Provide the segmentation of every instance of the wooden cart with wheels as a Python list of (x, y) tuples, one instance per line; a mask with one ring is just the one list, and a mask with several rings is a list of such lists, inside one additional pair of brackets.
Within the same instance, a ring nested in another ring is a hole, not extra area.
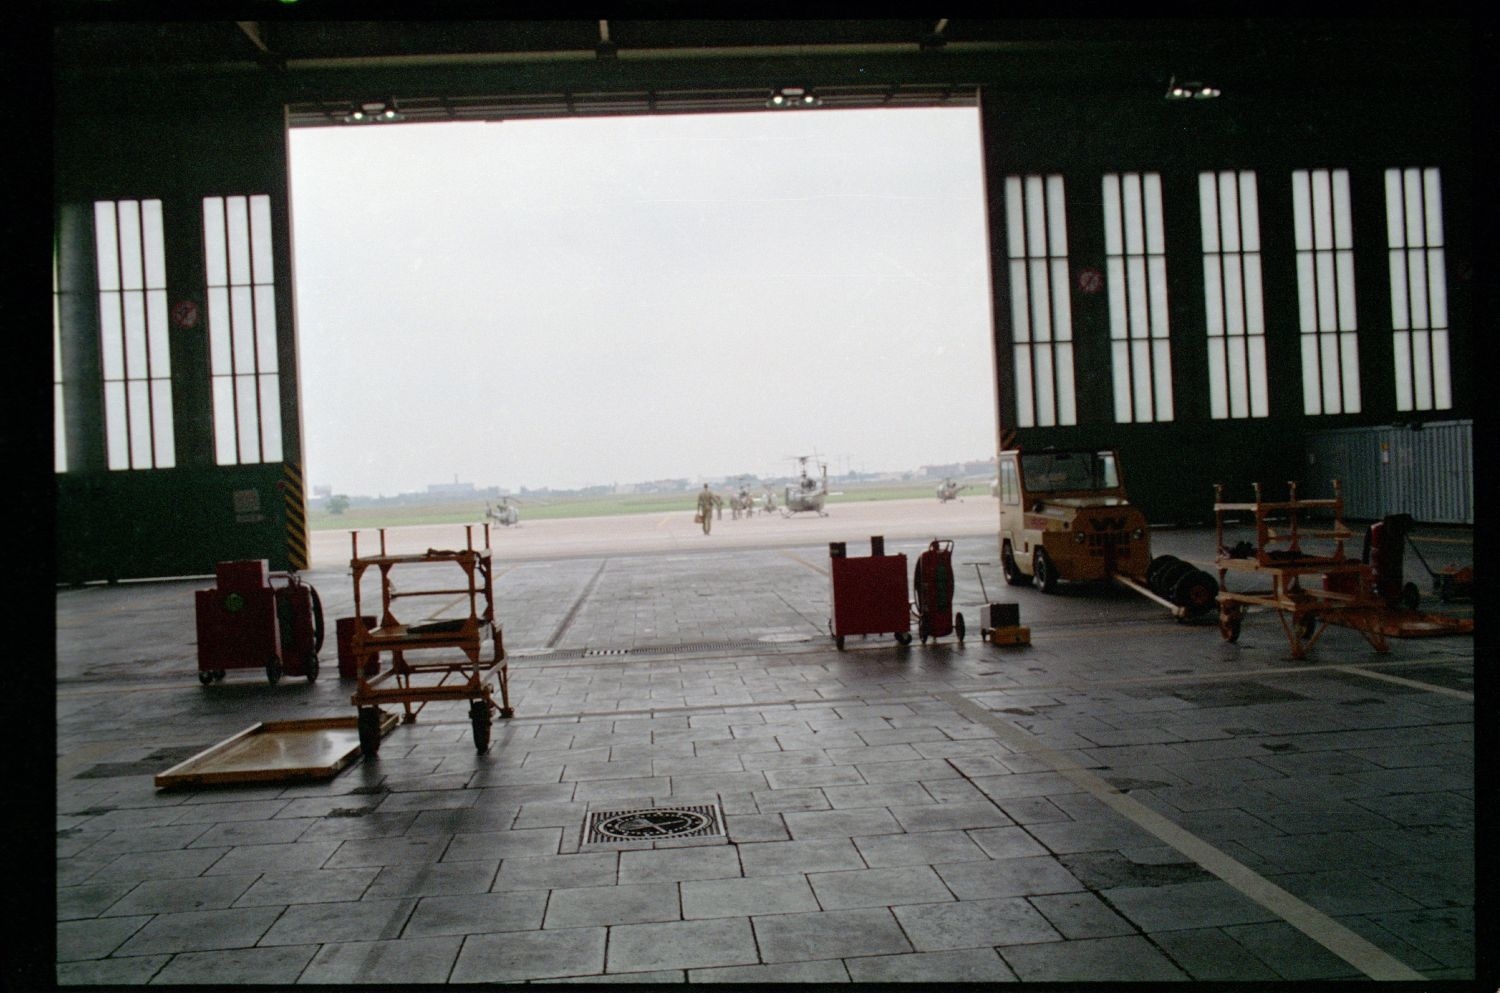
[[(1287, 501), (1263, 502), (1259, 483), (1254, 484), (1255, 500), (1250, 503), (1225, 503), (1222, 498), (1222, 484), (1215, 484), (1216, 556), (1220, 632), (1225, 641), (1237, 642), (1247, 610), (1255, 606), (1275, 611), (1288, 640), (1293, 659), (1302, 660), (1331, 623), (1357, 630), (1378, 653), (1387, 651), (1384, 601), (1374, 592), (1371, 566), (1345, 555), (1344, 543), (1354, 535), (1343, 521), (1343, 505), (1339, 481), (1333, 480), (1333, 499), (1298, 500), (1295, 481), (1290, 483)], [(1230, 549), (1224, 539), (1225, 513), (1251, 513), (1257, 537), (1252, 548), (1245, 542)], [(1230, 591), (1225, 580), (1230, 572), (1251, 574), (1269, 579), (1269, 589)], [(1307, 527), (1307, 514), (1331, 511), (1332, 526), (1320, 530)], [(1305, 548), (1308, 539), (1332, 543), (1331, 547)], [(1303, 583), (1310, 577), (1318, 577), (1314, 586)]]
[[(389, 651), (391, 667), (368, 676), (363, 666), (351, 701), (357, 708), (360, 745), (366, 757), (375, 755), (379, 748), (383, 704), (399, 704), (403, 708), (402, 723), (412, 723), (428, 702), (468, 700), (476, 751), (485, 752), (490, 743), (491, 710), (503, 718), (514, 716), (508, 693), (508, 672), (501, 628), (494, 615), (492, 568), (488, 524), (484, 524), (484, 548), (473, 547), (473, 525), (465, 525), (465, 548), (458, 550), (429, 549), (421, 554), (387, 555), (384, 529), (380, 529), (380, 554), (361, 558), (358, 549), (358, 532), (351, 532), (355, 616), (362, 616), (362, 580), (367, 569), (379, 570), (381, 608), (377, 627), (354, 626), (351, 649), (354, 657), (364, 659)], [(468, 615), (407, 624), (397, 619), (393, 607), (398, 599), (410, 597), (455, 597), (467, 601)], [(398, 590), (390, 575), (397, 566), (435, 565), (450, 562), (463, 572), (464, 585)], [(487, 659), (483, 650), (486, 640), (492, 644)], [(424, 653), (442, 652), (437, 659)]]

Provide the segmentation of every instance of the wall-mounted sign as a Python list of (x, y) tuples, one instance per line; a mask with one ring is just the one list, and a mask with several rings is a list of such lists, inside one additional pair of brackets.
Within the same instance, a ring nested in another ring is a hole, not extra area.
[(1102, 290), (1104, 283), (1103, 276), (1097, 269), (1085, 268), (1080, 271), (1078, 277), (1078, 288), (1080, 292), (1087, 294), (1095, 294)]
[(184, 330), (193, 328), (198, 325), (200, 316), (198, 305), (195, 300), (185, 299), (175, 303), (171, 309), (171, 321), (175, 327)]

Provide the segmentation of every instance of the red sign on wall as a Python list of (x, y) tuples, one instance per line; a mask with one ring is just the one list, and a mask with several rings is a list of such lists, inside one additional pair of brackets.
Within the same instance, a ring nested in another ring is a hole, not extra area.
[(190, 329), (196, 327), (199, 321), (199, 309), (196, 301), (185, 299), (174, 304), (171, 310), (171, 320), (174, 326), (180, 329)]
[(1090, 268), (1085, 268), (1078, 274), (1078, 289), (1082, 292), (1088, 294), (1098, 293), (1103, 288), (1104, 282), (1102, 274), (1096, 269)]

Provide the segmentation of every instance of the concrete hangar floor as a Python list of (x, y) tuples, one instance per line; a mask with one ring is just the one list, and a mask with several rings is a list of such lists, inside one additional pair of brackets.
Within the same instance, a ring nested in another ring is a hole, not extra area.
[[(514, 717), (495, 721), (489, 750), (477, 753), (463, 703), (435, 703), (386, 735), (379, 752), (322, 781), (157, 790), (154, 775), (259, 721), (353, 716), (353, 686), (334, 665), (333, 619), (353, 613), (347, 532), (318, 533), (307, 579), (319, 590), (328, 628), (318, 681), (237, 671), (205, 686), (197, 678), (193, 591), (213, 584), (200, 578), (57, 591), (56, 967), (59, 984), (438, 984), (550, 980), (660, 982), (1054, 981), (1464, 979), (1475, 976), (1473, 637), (1397, 639), (1380, 655), (1353, 631), (1330, 627), (1304, 660), (1293, 660), (1274, 614), (1250, 613), (1237, 644), (1223, 640), (1215, 623), (1176, 623), (1158, 605), (1119, 587), (1065, 586), (1054, 595), (1004, 585), (997, 563), (994, 501), (974, 496), (956, 504), (832, 505), (828, 517), (724, 519), (705, 537), (685, 514), (609, 522), (531, 522), (492, 533), (497, 615), (505, 633)], [(873, 533), (912, 561), (933, 537), (954, 539), (955, 608), (968, 613), (968, 639), (899, 645), (887, 635), (831, 643), (828, 541), (865, 556)], [(711, 829), (693, 836), (597, 841), (590, 815), (645, 810), (711, 812)], [(978, 608), (986, 599), (1017, 603), (1032, 644), (1005, 648), (979, 639)], [(1211, 566), (1213, 532), (1187, 528), (1155, 532), (1152, 549)], [(462, 528), (389, 531), (390, 552), (462, 546)], [(1428, 547), (1428, 561), (1473, 561), (1463, 533)], [(624, 529), (602, 544), (596, 529)]]

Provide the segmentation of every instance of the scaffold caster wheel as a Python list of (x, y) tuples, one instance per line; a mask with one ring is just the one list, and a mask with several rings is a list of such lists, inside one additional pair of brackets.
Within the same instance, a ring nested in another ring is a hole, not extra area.
[(909, 631), (902, 631), (900, 632), (896, 632), (895, 637), (896, 641), (903, 646), (910, 645), (912, 640), (912, 636)]
[(373, 758), (378, 752), (381, 738), (380, 725), (380, 711), (376, 708), (361, 708), (358, 713), (357, 723), (359, 740), (362, 754), (368, 758)]
[(198, 678), (201, 684), (208, 685), (214, 680), (213, 672), (208, 670), (201, 670), (198, 674)]
[(835, 635), (833, 638), (837, 651), (843, 651), (845, 646), (845, 639), (843, 635)]
[(962, 645), (965, 637), (965, 622), (962, 613), (958, 613), (955, 617), (954, 624), (954, 630), (959, 644)]
[(477, 753), (486, 753), (490, 743), (491, 727), (488, 704), (482, 700), (471, 702), (470, 715), (473, 728), (473, 739)]
[(1242, 616), (1238, 610), (1224, 609), (1220, 615), (1220, 629), (1223, 639), (1231, 643), (1236, 643), (1240, 635)]
[(273, 654), (268, 660), (266, 666), (266, 673), (269, 683), (274, 686), (279, 682), (282, 674), (282, 665), (279, 657)]
[(924, 615), (919, 618), (918, 629), (918, 635), (921, 643), (925, 645), (929, 636), (929, 624), (926, 616)]
[(309, 651), (304, 661), (304, 675), (308, 683), (314, 683), (318, 677), (319, 671), (319, 660), (316, 651)]

